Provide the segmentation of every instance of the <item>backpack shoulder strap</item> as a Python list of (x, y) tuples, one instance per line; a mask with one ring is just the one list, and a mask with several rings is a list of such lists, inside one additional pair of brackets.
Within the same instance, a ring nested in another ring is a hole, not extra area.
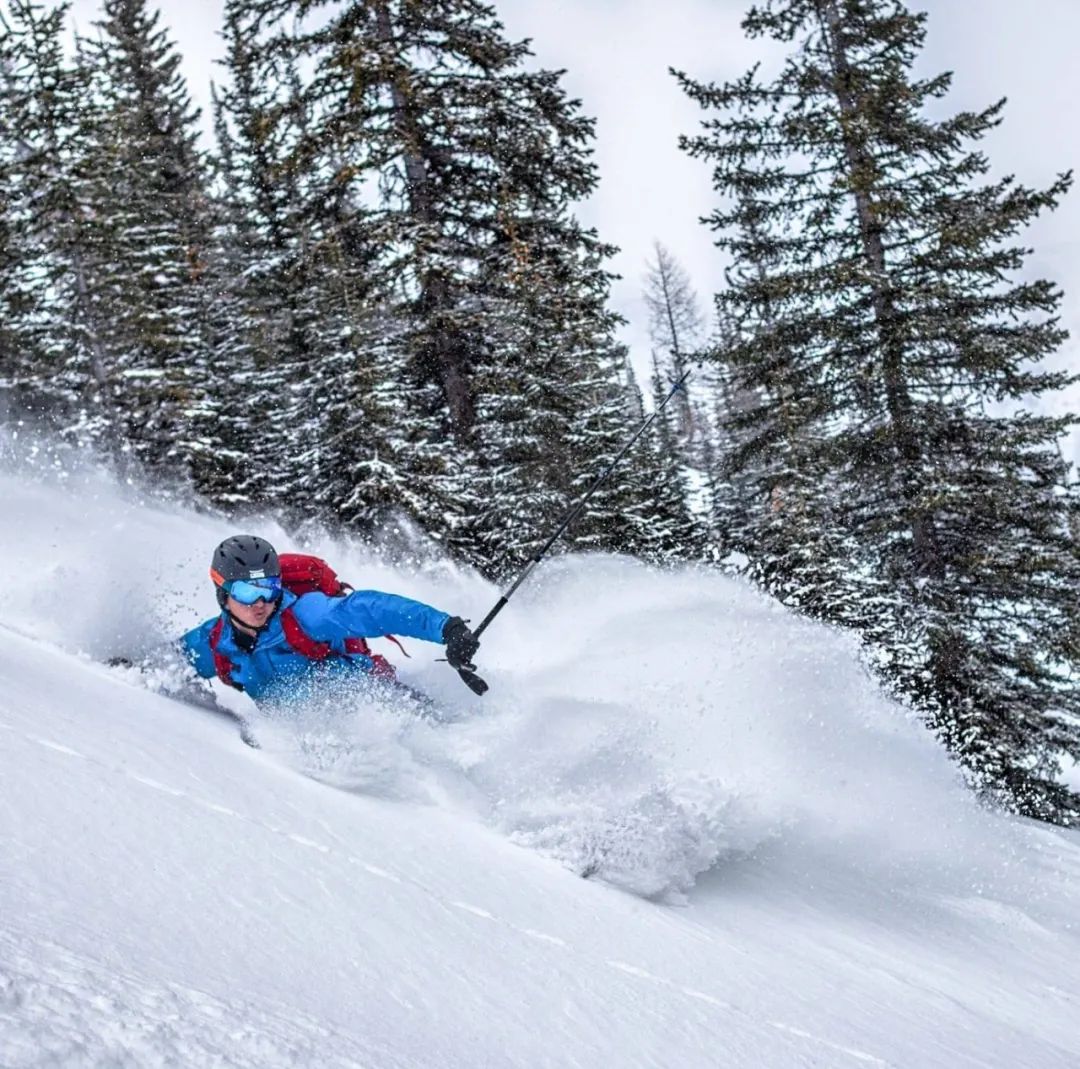
[(292, 605), (283, 611), (281, 615), (281, 622), (285, 638), (291, 648), (303, 656), (316, 661), (323, 661), (333, 653), (331, 643), (321, 642), (311, 637), (304, 631), (297, 618)]
[[(281, 617), (283, 632), (287, 642), (294, 651), (316, 662), (322, 662), (335, 654), (331, 644), (314, 639), (303, 630), (291, 606), (282, 612)], [(346, 638), (344, 644), (346, 655), (363, 655), (372, 661), (372, 675), (386, 679), (396, 679), (395, 669), (383, 656), (373, 653), (363, 637), (356, 636)]]
[(224, 627), (224, 617), (219, 616), (208, 637), (209, 645), (212, 653), (217, 676), (223, 683), (237, 690), (243, 691), (243, 686), (232, 679), (232, 674), (236, 666), (229, 658), (218, 650)]

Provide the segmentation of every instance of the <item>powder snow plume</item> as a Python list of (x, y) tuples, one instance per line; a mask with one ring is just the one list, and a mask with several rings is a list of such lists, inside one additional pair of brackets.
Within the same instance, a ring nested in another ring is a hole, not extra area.
[[(702, 878), (723, 879), (751, 859), (765, 859), (799, 881), (823, 869), (881, 869), (901, 892), (911, 871), (940, 880), (944, 894), (981, 856), (983, 881), (1018, 879), (1001, 860), (1001, 837), (1015, 834), (973, 804), (937, 743), (903, 708), (884, 698), (864, 670), (851, 637), (795, 617), (740, 581), (697, 567), (657, 570), (625, 557), (572, 555), (545, 561), (485, 636), (479, 662), (492, 690), (481, 700), (468, 692), (431, 644), (406, 640), (410, 661), (386, 643), (373, 643), (399, 664), (402, 679), (437, 699), (437, 716), (377, 693), (344, 694), (333, 708), (312, 708), (290, 720), (263, 718), (239, 695), (221, 692), (219, 700), (248, 715), (265, 749), (277, 759), (336, 788), (454, 810), (579, 873), (645, 897), (679, 903)], [(0, 550), (8, 579), (0, 625), (75, 654), (99, 660), (117, 653), (142, 655), (217, 612), (206, 569), (214, 545), (239, 528), (185, 504), (156, 499), (65, 452), (8, 438), (0, 471)], [(500, 592), (474, 573), (443, 562), (391, 563), (358, 543), (317, 535), (298, 547), (275, 522), (251, 518), (239, 526), (268, 538), (279, 547), (323, 554), (354, 586), (394, 591), (478, 621)], [(177, 703), (176, 717), (200, 714)], [(1018, 834), (1012, 856), (1026, 850)]]

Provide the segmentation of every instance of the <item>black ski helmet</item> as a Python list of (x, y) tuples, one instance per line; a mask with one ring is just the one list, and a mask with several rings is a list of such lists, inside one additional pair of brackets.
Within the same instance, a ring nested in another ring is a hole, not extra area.
[(227, 596), (223, 586), (232, 580), (262, 578), (281, 575), (280, 563), (274, 547), (264, 539), (251, 535), (235, 535), (225, 540), (215, 549), (209, 573), (217, 588), (217, 599), (220, 606), (224, 607)]

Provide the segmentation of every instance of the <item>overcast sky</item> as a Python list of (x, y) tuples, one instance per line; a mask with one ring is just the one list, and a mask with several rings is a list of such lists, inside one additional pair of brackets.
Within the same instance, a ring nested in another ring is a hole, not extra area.
[[(616, 308), (630, 321), (624, 335), (639, 361), (647, 357), (648, 345), (641, 296), (642, 279), (654, 239), (662, 241), (688, 269), (704, 302), (720, 286), (723, 264), (707, 229), (697, 221), (714, 205), (707, 165), (684, 156), (675, 145), (679, 134), (694, 131), (702, 114), (680, 93), (667, 68), (678, 67), (697, 79), (723, 81), (737, 76), (777, 46), (745, 39), (738, 26), (750, 0), (498, 0), (495, 4), (510, 38), (532, 38), (537, 65), (566, 69), (564, 86), (597, 121), (596, 157), (601, 177), (599, 191), (580, 207), (579, 216), (622, 250), (612, 266), (622, 277), (612, 293)], [(1013, 173), (1024, 183), (1044, 187), (1056, 173), (1080, 164), (1080, 136), (1075, 117), (1080, 95), (1080, 61), (1075, 54), (1080, 32), (1080, 0), (926, 0), (912, 7), (929, 11), (929, 35), (918, 73), (954, 70), (954, 90), (946, 102), (948, 112), (984, 107), (1001, 96), (1009, 97), (1004, 124), (983, 142), (996, 174)], [(1064, 287), (1063, 319), (1074, 335), (1059, 359), (1080, 367), (1080, 186), (1057, 211), (1031, 229), (1029, 273), (1052, 278)], [(212, 63), (220, 54), (221, 0), (164, 0), (160, 8), (183, 54), (193, 96), (209, 113), (209, 81), (222, 76)], [(87, 32), (99, 6), (94, 0), (75, 0), (74, 9), (81, 28)], [(1069, 398), (1080, 409), (1080, 389)]]

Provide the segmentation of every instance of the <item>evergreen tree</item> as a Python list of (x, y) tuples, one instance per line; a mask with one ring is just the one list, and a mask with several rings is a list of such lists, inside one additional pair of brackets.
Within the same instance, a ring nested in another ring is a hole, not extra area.
[[(771, 364), (749, 383), (744, 365), (728, 354), (739, 352), (739, 329), (722, 303), (718, 309), (715, 340), (712, 345), (714, 418), (716, 427), (716, 455), (712, 473), (714, 533), (724, 555), (741, 557), (739, 569), (779, 596), (813, 615), (816, 609), (826, 617), (840, 591), (825, 576), (830, 557), (817, 542), (824, 534), (829, 500), (818, 501), (828, 471), (804, 455), (799, 414), (789, 380), (794, 377), (781, 352), (773, 351)], [(778, 264), (768, 243), (756, 214), (749, 210), (739, 215), (744, 237), (756, 240), (754, 262), (739, 262), (727, 272), (729, 286), (751, 275), (761, 282)], [(771, 328), (773, 313), (767, 299), (757, 305), (751, 329), (762, 334)]]
[(67, 5), (45, 12), (37, 4), (14, 0), (4, 31), (4, 112), (11, 134), (0, 151), (0, 167), (6, 186), (5, 220), (15, 240), (5, 243), (11, 262), (4, 289), (12, 344), (4, 378), (14, 384), (19, 406), (43, 412), (54, 426), (114, 455), (132, 449), (140, 460), (184, 467), (198, 447), (184, 431), (198, 415), (203, 378), (197, 373), (199, 304), (191, 295), (201, 270), (200, 214), (203, 209), (190, 111), (176, 65), (180, 62), (139, 2), (109, 0), (100, 40), (80, 43), (73, 57), (65, 49)]
[(0, 415), (31, 412), (41, 383), (32, 383), (35, 368), (41, 363), (41, 353), (35, 353), (30, 324), (39, 317), (42, 295), (33, 284), (33, 267), (36, 260), (31, 223), (32, 192), (27, 185), (24, 161), (31, 151), (28, 139), (28, 118), (32, 113), (26, 87), (20, 77), (21, 56), (18, 42), (9, 20), (0, 13)]
[(252, 253), (254, 221), (234, 184), (237, 170), (232, 141), (217, 88), (210, 85), (218, 152), (208, 156), (211, 227), (206, 269), (202, 282), (209, 296), (205, 329), (207, 382), (213, 387), (206, 393), (207, 415), (202, 427), (200, 462), (193, 467), (194, 487), (206, 500), (231, 509), (252, 503), (254, 489), (266, 485), (255, 476), (259, 461), (266, 456), (276, 477), (278, 458), (257, 445), (275, 421), (267, 419), (266, 399), (255, 389), (256, 371), (252, 334), (263, 322), (247, 318), (252, 311), (244, 299)]
[[(688, 435), (696, 435), (699, 455), (704, 435), (699, 407), (688, 399), (688, 382), (681, 385), (665, 406), (661, 408), (673, 385), (670, 375), (663, 370), (654, 353), (652, 384), (653, 411), (657, 413), (650, 435), (637, 445), (644, 457), (636, 464), (639, 474), (636, 505), (630, 515), (641, 514), (643, 532), (648, 536), (639, 551), (645, 556), (660, 560), (699, 560), (705, 553), (705, 523), (691, 512), (691, 483), (700, 481), (702, 472), (699, 466), (687, 464), (685, 458)], [(689, 431), (686, 425), (687, 413), (691, 421)]]
[(123, 441), (140, 461), (186, 473), (200, 460), (209, 413), (208, 317), (205, 281), (211, 226), (204, 159), (197, 146), (197, 117), (179, 68), (180, 57), (144, 0), (105, 0), (97, 37), (80, 41), (80, 52), (93, 74), (91, 132), (84, 157), (79, 163), (81, 204), (85, 219), (81, 237), (88, 289)]
[(115, 435), (115, 412), (99, 320), (91, 298), (84, 240), (87, 218), (80, 164), (85, 160), (92, 125), (87, 112), (89, 70), (65, 54), (64, 41), (68, 5), (62, 3), (48, 12), (30, 0), (11, 0), (0, 27), (0, 88), (5, 138), (0, 143), (0, 174), (3, 180), (4, 253), (9, 271), (3, 279), (3, 305), (13, 318), (5, 325), (0, 380), (10, 403), (85, 441), (98, 442)]
[[(588, 154), (593, 127), (564, 96), (557, 72), (524, 70), (527, 45), (507, 42), (490, 7), (474, 0), (360, 0), (343, 6), (280, 0), (268, 4), (234, 0), (229, 8), (266, 86), (277, 78), (279, 105), (267, 111), (266, 138), (304, 114), (306, 127), (282, 158), (278, 170), (302, 176), (297, 202), (310, 247), (331, 249), (357, 281), (355, 307), (362, 308), (367, 341), (356, 357), (378, 355), (356, 384), (355, 397), (392, 382), (383, 448), (375, 449), (358, 420), (352, 439), (356, 464), (375, 454), (394, 457), (404, 480), (395, 493), (399, 504), (452, 550), (481, 563), (495, 563), (514, 523), (523, 531), (560, 512), (575, 490), (574, 474), (607, 447), (613, 421), (589, 416), (611, 402), (618, 388), (618, 348), (613, 336), (616, 319), (604, 308), (609, 280), (602, 263), (610, 250), (575, 222), (568, 206), (591, 191), (597, 178)], [(339, 511), (356, 482), (343, 468), (342, 481), (324, 491), (327, 503)], [(618, 518), (599, 494), (593, 510), (616, 539)], [(306, 73), (286, 85), (280, 74), (284, 65)]]
[(1062, 463), (1055, 444), (1075, 420), (1032, 412), (1030, 398), (1059, 390), (1072, 380), (1039, 364), (1065, 337), (1056, 317), (1060, 293), (1049, 281), (1017, 281), (1026, 251), (1012, 240), (1039, 212), (1053, 207), (1070, 183), (1066, 174), (1044, 191), (1027, 189), (1010, 178), (986, 183), (987, 159), (969, 147), (1000, 122), (1003, 104), (937, 121), (926, 111), (949, 90), (949, 75), (917, 80), (910, 72), (924, 40), (925, 19), (894, 0), (772, 0), (751, 9), (743, 24), (749, 34), (798, 43), (777, 79), (763, 83), (755, 70), (725, 86), (702, 85), (680, 75), (685, 90), (712, 114), (702, 135), (683, 141), (690, 154), (712, 161), (717, 190), (731, 199), (709, 220), (735, 263), (728, 288), (717, 301), (739, 332), (726, 357), (762, 402), (746, 419), (753, 435), (744, 456), (779, 457), (781, 470), (762, 469), (758, 488), (797, 557), (773, 554), (774, 589), (815, 590), (818, 614), (859, 628), (873, 640), (882, 672), (925, 715), (982, 791), (1030, 815), (1072, 823), (1080, 814), (1080, 800), (1057, 779), (1061, 757), (1080, 755), (1080, 697), (1071, 681), (1077, 666), (1075, 595), (1080, 568), (1068, 531), (1077, 499), (1060, 491)]
[(401, 376), (392, 341), (401, 328), (373, 296), (369, 236), (353, 219), (352, 189), (309, 164), (302, 149), (311, 136), (312, 110), (304, 99), (295, 56), (258, 40), (259, 17), (244, 0), (226, 4), (228, 86), (215, 98), (224, 222), (221, 260), (229, 276), (221, 282), (235, 328), (221, 333), (221, 362), (237, 369), (243, 387), (222, 409), (230, 434), (222, 452), (234, 462), (221, 470), (230, 493), (246, 500), (281, 506), (293, 520), (333, 519), (370, 532), (395, 507), (408, 512), (415, 499), (392, 432), (401, 406), (398, 383)]
[[(602, 298), (561, 284), (570, 275), (557, 247), (535, 262), (523, 250), (515, 270), (498, 264), (488, 282), (488, 299), (493, 311), (486, 336), (488, 353), (475, 372), (477, 416), (472, 436), (474, 462), (463, 511), (468, 517), (456, 541), (463, 546), (472, 543), (471, 557), (505, 571), (523, 562), (546, 537), (584, 489), (588, 471), (600, 448), (595, 441), (611, 376), (605, 373), (589, 383), (582, 374), (604, 359), (618, 360)], [(602, 325), (592, 338), (575, 332), (592, 321)], [(577, 524), (567, 537), (583, 540), (591, 535), (587, 528)], [(599, 526), (608, 512), (603, 505), (590, 515)], [(576, 367), (572, 355), (584, 353), (589, 357)], [(618, 433), (608, 420), (604, 430), (609, 437)], [(582, 310), (583, 303), (595, 299), (598, 307)], [(549, 304), (555, 293), (561, 298), (557, 305)]]
[[(467, 490), (467, 511), (472, 517), (458, 542), (481, 549), (472, 559), (510, 565), (522, 562), (588, 488), (624, 443), (639, 418), (642, 397), (635, 384), (625, 379), (626, 351), (613, 337), (618, 318), (607, 308), (608, 280), (601, 261), (613, 251), (568, 220), (569, 234), (542, 236), (556, 210), (528, 204), (505, 222), (512, 241), (489, 256), (485, 301), (489, 312), (486, 322), (487, 355), (476, 371), (477, 420), (473, 435), (477, 466)], [(634, 515), (643, 504), (631, 483), (634, 466), (644, 455), (636, 452), (620, 470), (620, 476), (600, 488), (567, 533), (564, 546), (643, 553), (651, 536)], [(537, 173), (535, 189), (547, 197), (553, 194)], [(656, 486), (652, 483), (644, 500), (647, 504)]]
[(295, 266), (301, 248), (295, 221), (296, 174), (282, 163), (297, 136), (294, 117), (275, 122), (281, 77), (276, 65), (258, 63), (235, 5), (226, 4), (224, 28), (228, 82), (223, 91), (214, 86), (213, 98), (217, 151), (215, 163), (215, 191), (219, 207), (211, 270), (222, 318), (212, 340), (213, 362), (229, 380), (217, 403), (217, 415), (209, 447), (219, 460), (203, 472), (198, 486), (210, 499), (229, 505), (279, 503), (288, 493), (295, 473), (296, 439), (303, 440), (309, 431), (294, 384), (302, 381), (309, 350), (309, 318), (300, 313), (303, 300)]
[(761, 558), (761, 531), (756, 519), (763, 502), (761, 491), (764, 482), (758, 469), (771, 458), (769, 453), (748, 455), (745, 448), (752, 437), (744, 422), (761, 404), (760, 390), (747, 389), (742, 383), (738, 369), (729, 364), (726, 355), (733, 336), (732, 329), (721, 321), (706, 349), (711, 354), (708, 403), (713, 433), (707, 440), (703, 456), (709, 489), (711, 528), (715, 554), (736, 570), (743, 571), (751, 553)]

